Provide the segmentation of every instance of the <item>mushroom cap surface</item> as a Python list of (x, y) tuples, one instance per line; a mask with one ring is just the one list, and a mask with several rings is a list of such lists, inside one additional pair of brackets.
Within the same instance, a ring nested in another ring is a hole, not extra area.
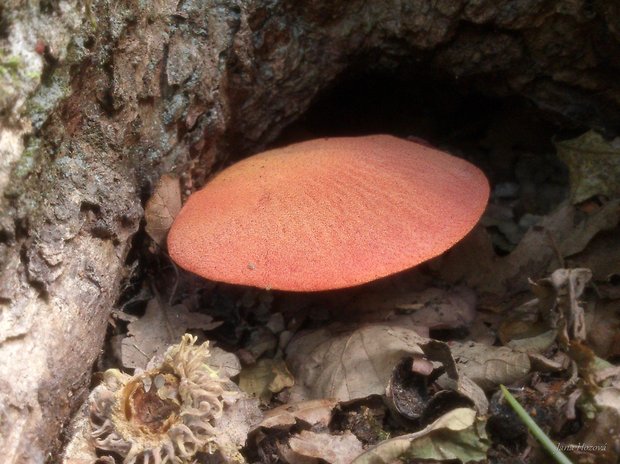
[(386, 135), (317, 139), (267, 151), (245, 159), (220, 172), (201, 190), (191, 195), (174, 222), (168, 237), (169, 254), (183, 268), (208, 279), (236, 284), (291, 291), (317, 291), (355, 286), (410, 268), (442, 253), (463, 238), (475, 225), (484, 211), (489, 196), (489, 184), (483, 173), (471, 163), (431, 147)]

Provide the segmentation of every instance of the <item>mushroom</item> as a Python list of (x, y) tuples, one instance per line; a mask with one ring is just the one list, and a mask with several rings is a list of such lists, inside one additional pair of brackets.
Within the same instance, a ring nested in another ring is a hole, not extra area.
[(191, 195), (172, 225), (168, 239), (169, 253), (173, 260), (183, 268), (211, 280), (274, 289), (294, 291), (317, 291), (355, 286), (408, 269), (440, 254), (462, 239), (475, 225), (484, 211), (489, 193), (488, 181), (479, 169), (466, 161), (425, 145), (385, 135), (317, 139), (267, 151), (245, 159), (222, 171), (201, 190)]

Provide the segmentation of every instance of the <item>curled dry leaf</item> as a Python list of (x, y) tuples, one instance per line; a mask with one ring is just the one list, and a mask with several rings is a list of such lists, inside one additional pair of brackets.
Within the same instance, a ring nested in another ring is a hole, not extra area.
[(145, 368), (150, 359), (162, 355), (169, 345), (174, 344), (187, 330), (194, 329), (211, 330), (222, 323), (214, 322), (210, 316), (195, 312), (191, 312), (183, 305), (169, 306), (155, 297), (149, 301), (144, 315), (128, 324), (128, 336), (122, 340), (121, 347), (122, 365), (127, 368)]
[(474, 406), (477, 412), (482, 415), (487, 413), (489, 405), (488, 400), (482, 388), (469, 378), (467, 373), (459, 369), (449, 346), (445, 343), (432, 340), (421, 347), (431, 360), (441, 363), (446, 372), (437, 379), (438, 385), (446, 390), (456, 391), (459, 395), (468, 399)]
[(586, 284), (590, 281), (592, 274), (589, 269), (556, 269), (549, 278), (541, 279), (532, 285), (532, 290), (537, 296), (536, 301), (544, 319), (550, 322), (552, 328), (559, 330), (561, 336), (565, 343), (572, 339), (582, 341), (586, 339), (586, 330), (584, 309), (579, 300), (585, 289)]
[(550, 348), (555, 344), (557, 337), (557, 330), (549, 330), (537, 335), (524, 338), (516, 338), (506, 343), (506, 346), (516, 351), (525, 353), (529, 356), (532, 369), (537, 372), (560, 372), (566, 370), (570, 364), (570, 357), (563, 351), (558, 351), (550, 358), (543, 355)]
[(386, 390), (385, 401), (388, 407), (396, 417), (403, 417), (422, 426), (430, 423), (448, 411), (459, 408), (470, 407), (476, 402), (468, 395), (473, 393), (466, 388), (472, 385), (477, 391), (478, 395), (473, 395), (480, 400), (480, 405), (476, 404), (477, 411), (481, 414), (485, 414), (488, 408), (488, 402), (484, 393), (477, 385), (470, 381), (462, 388), (464, 382), (452, 380), (442, 375), (436, 382), (443, 387), (441, 380), (450, 380), (445, 388), (438, 391), (434, 388), (429, 388), (430, 379), (411, 371), (411, 359), (404, 359), (394, 370), (394, 374), (391, 379)]
[[(583, 251), (593, 238), (602, 231), (607, 231), (612, 230), (620, 225), (620, 198), (616, 198), (605, 203), (598, 209), (590, 214), (585, 214), (573, 208), (572, 218), (574, 222), (571, 229), (558, 234), (555, 238), (558, 245), (558, 250), (563, 257), (569, 257), (574, 255)], [(550, 266), (547, 272), (551, 272), (559, 266)]]
[(351, 464), (385, 464), (397, 462), (403, 456), (407, 456), (408, 460), (422, 459), (433, 460), (448, 460), (457, 459), (464, 463), (485, 461), (488, 444), (483, 422), (476, 419), (476, 413), (473, 409), (465, 408), (458, 408), (447, 413), (420, 431), (415, 433), (401, 436), (384, 441), (369, 449), (353, 460)]
[(348, 431), (345, 432), (341, 435), (335, 435), (327, 433), (318, 433), (304, 430), (300, 433), (290, 438), (288, 445), (293, 453), (303, 458), (311, 458), (323, 461), (329, 464), (350, 464), (363, 450), (362, 444), (355, 435)]
[(338, 326), (332, 326), (310, 332), (302, 333), (287, 346), (287, 361), (297, 381), (291, 392), (291, 400), (298, 401), (309, 399), (334, 398), (340, 401), (347, 401), (384, 393), (393, 368), (402, 358), (410, 356), (420, 356), (424, 354), (419, 345), (428, 341), (411, 329), (382, 325), (367, 325), (352, 331), (338, 332)]
[(551, 372), (559, 372), (566, 371), (570, 366), (571, 361), (569, 356), (564, 352), (557, 352), (553, 357), (549, 358), (537, 353), (528, 353), (531, 363), (533, 371), (540, 373)]
[(552, 346), (556, 339), (558, 333), (554, 330), (548, 330), (538, 335), (530, 337), (510, 340), (506, 345), (508, 347), (516, 351), (522, 352), (530, 354), (537, 353), (542, 353)]
[(163, 246), (167, 234), (176, 216), (179, 212), (181, 208), (181, 191), (178, 178), (168, 174), (164, 174), (160, 179), (156, 186), (152, 196), (147, 202), (145, 208), (146, 232), (158, 245)]

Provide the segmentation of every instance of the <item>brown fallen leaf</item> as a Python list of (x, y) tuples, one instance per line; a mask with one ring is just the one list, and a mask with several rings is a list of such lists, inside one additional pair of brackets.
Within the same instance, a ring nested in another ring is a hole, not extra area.
[(458, 286), (450, 289), (428, 288), (422, 291), (412, 292), (404, 292), (398, 289), (387, 292), (364, 292), (346, 306), (345, 311), (354, 311), (356, 315), (356, 320), (364, 322), (390, 321), (390, 324), (411, 328), (420, 327), (425, 327), (429, 329), (453, 329), (467, 327), (472, 323), (476, 315), (476, 294), (470, 289), (464, 286)]
[[(289, 439), (289, 446), (293, 453), (304, 458), (310, 458), (319, 459), (330, 464), (348, 464), (360, 454), (363, 450), (362, 444), (352, 432), (347, 431), (340, 435), (334, 435), (326, 433), (318, 433), (305, 430)], [(290, 453), (288, 458), (291, 459)]]
[(287, 345), (287, 361), (295, 377), (296, 383), (291, 392), (291, 401), (301, 401), (309, 399), (334, 398), (340, 401), (347, 401), (384, 393), (393, 368), (403, 357), (425, 356), (419, 345), (428, 341), (411, 329), (380, 324), (363, 326), (354, 330), (348, 329), (342, 331), (342, 326), (334, 325), (314, 331), (300, 334)]
[(266, 412), (263, 421), (256, 427), (269, 428), (288, 429), (299, 421), (303, 422), (312, 427), (315, 426), (326, 428), (331, 420), (333, 414), (333, 410), (339, 402), (334, 400), (324, 399), (319, 399), (290, 404), (281, 405)]
[(214, 441), (217, 445), (219, 449), (226, 449), (225, 454), (233, 457), (233, 459), (225, 459), (217, 462), (222, 462), (226, 464), (238, 464), (246, 462), (240, 454), (237, 447), (231, 444), (246, 443), (248, 434), (253, 427), (262, 420), (263, 415), (256, 399), (242, 396), (234, 402), (228, 404), (224, 414), (223, 414), (213, 422), (213, 429), (215, 433)]
[[(595, 463), (608, 464), (615, 464), (620, 462), (620, 434), (618, 434), (618, 425), (620, 421), (620, 386), (609, 386), (597, 390), (590, 399), (581, 402), (581, 410), (584, 421), (584, 425), (577, 434), (563, 440), (562, 444), (567, 446), (567, 454), (578, 462), (588, 462), (592, 456), (596, 456)], [(590, 445), (590, 449), (584, 448), (584, 444)], [(572, 450), (570, 444), (574, 444)]]
[(586, 309), (587, 342), (598, 356), (604, 359), (620, 356), (620, 302), (617, 300), (608, 300), (606, 301), (598, 301)]
[(458, 371), (464, 374), (484, 390), (490, 390), (501, 384), (511, 384), (523, 378), (529, 373), (531, 366), (528, 354), (513, 350), (507, 347), (498, 347), (469, 342), (464, 343), (450, 342), (449, 346), (457, 365)]
[(176, 216), (179, 212), (181, 208), (181, 190), (178, 178), (168, 174), (163, 174), (159, 180), (151, 197), (147, 202), (145, 208), (146, 232), (158, 245), (162, 246), (166, 236)]
[(603, 136), (593, 131), (588, 131), (577, 138), (556, 142), (557, 155), (569, 167), (571, 188), (571, 196), (574, 203), (578, 203), (597, 195), (614, 196), (620, 194), (620, 139), (617, 138), (611, 141), (604, 140)]
[(499, 313), (487, 310), (482, 312), (482, 310), (477, 312), (476, 318), (468, 329), (468, 339), (479, 343), (490, 345), (494, 345), (496, 341), (498, 329), (504, 319), (505, 316)]
[[(583, 251), (595, 236), (604, 231), (609, 231), (617, 228), (620, 223), (620, 198), (616, 198), (603, 204), (600, 208), (590, 214), (584, 214), (573, 208), (572, 218), (573, 222), (572, 226), (569, 230), (561, 231), (554, 237), (558, 246), (559, 253), (564, 257), (570, 257)], [(547, 271), (550, 272), (559, 266), (550, 266)]]
[(579, 300), (585, 289), (586, 284), (591, 280), (592, 274), (589, 269), (579, 268), (581, 269), (556, 269), (549, 278), (541, 279), (532, 284), (532, 291), (536, 294), (539, 308), (544, 319), (550, 322), (552, 328), (559, 328), (561, 337), (566, 342), (573, 339), (582, 341), (586, 340), (586, 331), (584, 309)]
[(608, 280), (615, 275), (620, 276), (620, 228), (615, 228), (617, 229), (599, 234), (589, 243), (587, 248), (582, 252), (567, 259), (567, 268), (577, 268), (581, 267), (591, 269), (594, 280), (603, 282)]
[(506, 342), (506, 346), (516, 351), (527, 353), (529, 355), (542, 353), (548, 350), (552, 346), (556, 339), (557, 335), (557, 330), (548, 330), (534, 336), (523, 338), (516, 338)]
[(230, 378), (238, 375), (241, 370), (241, 364), (239, 358), (234, 354), (226, 351), (214, 345), (211, 349), (211, 356), (209, 359), (209, 366), (217, 372)]
[(214, 322), (211, 316), (195, 312), (191, 312), (182, 304), (171, 307), (154, 297), (149, 301), (144, 315), (128, 324), (128, 336), (121, 341), (121, 354), (123, 366), (127, 368), (145, 368), (150, 359), (163, 354), (169, 345), (175, 344), (189, 329), (211, 330), (219, 326), (222, 322)]
[(462, 241), (441, 257), (430, 263), (447, 282), (462, 282), (480, 292), (493, 295), (498, 298), (517, 294), (528, 290), (528, 280), (541, 278), (561, 266), (560, 258), (567, 258), (583, 251), (593, 238), (602, 231), (612, 230), (617, 227), (620, 221), (620, 199), (614, 199), (604, 204), (601, 208), (589, 215), (581, 212), (568, 202), (564, 202), (551, 213), (543, 218), (539, 224), (529, 229), (514, 251), (507, 256), (501, 257), (495, 254), (488, 233), (482, 228), (476, 228)]
[(268, 404), (273, 394), (281, 391), (285, 388), (293, 386), (296, 381), (289, 371), (284, 360), (263, 358), (258, 361), (255, 365), (243, 368), (240, 373), (239, 384), (240, 388), (249, 395), (259, 399), (262, 404)]
[(428, 426), (418, 432), (393, 438), (382, 442), (367, 450), (352, 461), (352, 464), (388, 464), (400, 462), (400, 458), (405, 456), (412, 462), (417, 459), (425, 460), (457, 460), (461, 462), (485, 462), (487, 457), (486, 453), (489, 445), (484, 427), (484, 422), (476, 418), (476, 413), (473, 409), (463, 408), (457, 408), (445, 414)]

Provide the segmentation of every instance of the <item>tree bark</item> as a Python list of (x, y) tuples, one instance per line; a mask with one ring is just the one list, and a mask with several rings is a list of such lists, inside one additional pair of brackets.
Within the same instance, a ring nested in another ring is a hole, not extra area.
[(0, 11), (0, 71), (7, 69), (8, 57), (19, 56), (23, 64), (0, 74), (0, 205), (0, 446), (5, 463), (44, 462), (60, 450), (63, 424), (84, 399), (93, 363), (100, 353), (108, 318), (128, 269), (127, 256), (132, 238), (140, 225), (143, 201), (161, 172), (188, 173), (197, 184), (228, 157), (239, 157), (262, 148), (307, 109), (316, 95), (349, 69), (368, 68), (401, 72), (419, 69), (467, 82), (471, 87), (495, 95), (522, 95), (571, 124), (617, 133), (620, 128), (620, 86), (617, 76), (620, 65), (620, 7), (607, 1), (483, 0), (356, 0), (338, 3), (331, 0), (201, 0), (25, 2), (10, 0)]

